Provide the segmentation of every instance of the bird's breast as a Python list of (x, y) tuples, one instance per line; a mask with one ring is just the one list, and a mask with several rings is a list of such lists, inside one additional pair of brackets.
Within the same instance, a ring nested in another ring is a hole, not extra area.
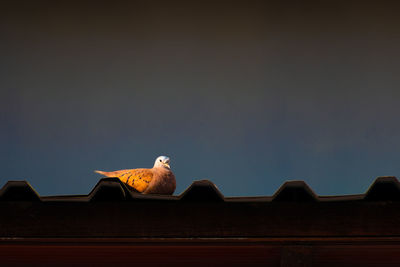
[(176, 188), (176, 182), (175, 175), (170, 170), (163, 168), (153, 168), (153, 171), (154, 175), (152, 180), (148, 187), (145, 191), (144, 193), (163, 194), (169, 195), (173, 194)]

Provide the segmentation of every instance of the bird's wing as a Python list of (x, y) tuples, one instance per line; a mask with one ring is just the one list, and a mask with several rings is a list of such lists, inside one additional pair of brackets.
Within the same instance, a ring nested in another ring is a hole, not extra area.
[(117, 177), (123, 182), (129, 186), (132, 187), (138, 191), (141, 192), (145, 191), (153, 177), (153, 173), (151, 169), (129, 169), (125, 170), (121, 170), (112, 172), (108, 172), (96, 171), (96, 172), (106, 176), (109, 177)]

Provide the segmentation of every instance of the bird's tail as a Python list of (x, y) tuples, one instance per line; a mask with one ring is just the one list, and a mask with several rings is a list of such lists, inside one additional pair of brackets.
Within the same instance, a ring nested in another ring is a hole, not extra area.
[(106, 172), (97, 170), (94, 171), (94, 172), (102, 175), (107, 176)]

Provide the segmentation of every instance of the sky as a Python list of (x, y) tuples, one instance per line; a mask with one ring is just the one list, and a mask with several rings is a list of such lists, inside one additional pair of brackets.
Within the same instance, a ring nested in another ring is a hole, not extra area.
[(26, 180), (42, 195), (88, 194), (101, 177), (92, 170), (111, 170), (152, 167), (156, 156), (165, 155), (171, 157), (171, 167), (177, 178), (176, 194), (180, 194), (195, 180), (210, 179), (225, 196), (252, 196), (271, 195), (287, 180), (304, 180), (318, 195), (335, 195), (364, 193), (377, 176), (400, 176), (399, 152), (400, 144), (400, 28), (399, 5), (391, 1), (324, 1), (320, 3), (309, 1), (130, 1), (3, 1), (0, 15), (0, 187), (10, 180)]

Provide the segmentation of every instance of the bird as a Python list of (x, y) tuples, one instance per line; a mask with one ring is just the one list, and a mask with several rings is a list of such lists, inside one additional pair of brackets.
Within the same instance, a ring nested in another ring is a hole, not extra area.
[(170, 163), (170, 158), (166, 156), (158, 156), (155, 161), (153, 168), (147, 169), (149, 168), (127, 169), (121, 170), (108, 172), (96, 170), (94, 171), (107, 177), (117, 177), (130, 188), (144, 194), (153, 194), (172, 195), (176, 188), (176, 181), (175, 176), (171, 170), (169, 163)]

